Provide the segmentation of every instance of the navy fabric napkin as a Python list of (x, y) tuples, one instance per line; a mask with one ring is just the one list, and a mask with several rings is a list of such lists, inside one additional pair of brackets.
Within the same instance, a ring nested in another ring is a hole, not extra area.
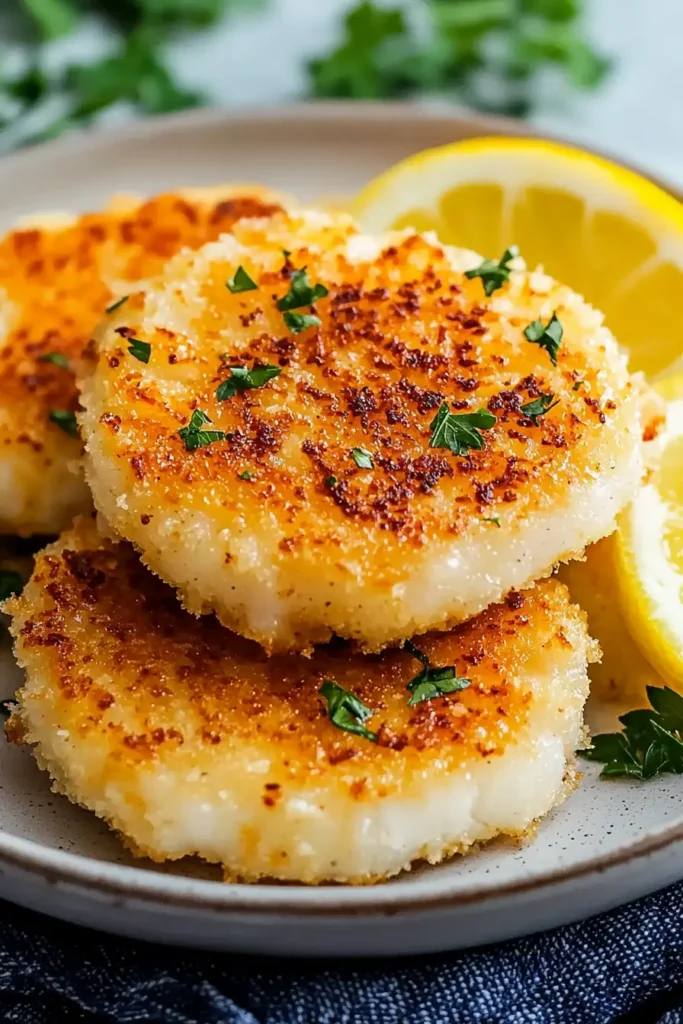
[(64, 924), (0, 903), (0, 1020), (23, 1024), (139, 1024), (149, 1022), (164, 1024), (683, 1024), (683, 882), (609, 914), (529, 938), (465, 952), (408, 959), (349, 961), (294, 961), (186, 951), (117, 939)]

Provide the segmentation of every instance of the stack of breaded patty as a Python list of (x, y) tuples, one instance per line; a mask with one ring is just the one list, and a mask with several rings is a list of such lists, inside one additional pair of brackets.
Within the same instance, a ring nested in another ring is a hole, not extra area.
[[(598, 656), (581, 612), (551, 572), (615, 528), (615, 515), (633, 498), (642, 474), (639, 400), (618, 346), (597, 313), (578, 296), (510, 253), (498, 263), (409, 231), (366, 237), (348, 216), (301, 209), (261, 189), (220, 196), (165, 196), (144, 205), (81, 219), (69, 227), (15, 231), (0, 247), (0, 289), (5, 288), (9, 393), (0, 395), (0, 477), (12, 481), (17, 500), (3, 509), (5, 530), (55, 532), (78, 509), (84, 514), (39, 556), (24, 595), (9, 602), (16, 654), (28, 675), (7, 729), (12, 739), (29, 744), (59, 791), (105, 818), (135, 852), (161, 862), (195, 854), (222, 866), (226, 879), (377, 882), (424, 858), (432, 863), (500, 834), (522, 836), (575, 786), (574, 751), (582, 743), (588, 662)], [(98, 514), (89, 513), (81, 471), (79, 427), (87, 482)]]

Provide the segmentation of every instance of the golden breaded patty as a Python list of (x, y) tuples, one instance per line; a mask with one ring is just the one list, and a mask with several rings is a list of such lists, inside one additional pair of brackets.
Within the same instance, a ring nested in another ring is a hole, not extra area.
[(94, 329), (109, 304), (129, 291), (134, 284), (161, 271), (167, 259), (185, 246), (196, 247), (230, 229), (241, 215), (263, 215), (278, 209), (279, 198), (255, 185), (170, 193), (147, 201), (122, 198), (113, 201), (110, 210), (76, 217), (35, 217), (0, 240), (0, 532), (17, 534), (56, 533), (70, 523), (75, 513), (90, 508), (90, 497), (82, 477), (81, 450), (73, 414), (78, 404), (74, 373), (81, 365)]
[[(237, 224), (234, 235), (171, 260), (162, 277), (122, 306), (98, 333), (98, 365), (82, 387), (88, 477), (97, 507), (117, 534), (135, 543), (147, 565), (179, 590), (183, 603), (194, 614), (215, 610), (223, 624), (273, 650), (305, 650), (337, 633), (373, 651), (434, 627), (444, 629), (479, 612), (512, 588), (524, 586), (613, 529), (615, 515), (633, 495), (641, 474), (638, 402), (623, 358), (599, 315), (568, 289), (540, 274), (519, 273), (490, 299), (463, 271), (479, 261), (472, 253), (441, 247), (435, 239), (404, 231), (381, 239), (357, 235), (350, 219), (310, 211)], [(555, 366), (548, 350), (524, 336), (527, 326), (556, 312), (564, 331)]]
[(181, 609), (172, 590), (144, 569), (130, 545), (101, 540), (91, 521), (83, 521), (38, 557), (34, 574), (22, 596), (9, 602), (16, 654), (28, 677), (7, 730), (14, 739), (33, 745), (39, 764), (50, 772), (56, 789), (108, 821), (135, 851), (161, 862), (195, 854), (222, 865), (227, 879), (365, 882), (381, 880), (424, 858), (434, 863), (500, 833), (520, 835), (564, 796), (573, 779), (573, 752), (581, 740), (583, 706), (587, 693), (587, 658), (593, 654), (582, 613), (569, 603), (566, 588), (552, 580), (518, 594), (451, 632), (416, 638), (417, 651), (454, 692), (433, 696), (414, 681), (423, 663), (406, 649), (363, 657), (344, 643), (316, 650), (314, 657), (267, 656), (258, 646), (224, 630), (214, 618), (195, 619)]

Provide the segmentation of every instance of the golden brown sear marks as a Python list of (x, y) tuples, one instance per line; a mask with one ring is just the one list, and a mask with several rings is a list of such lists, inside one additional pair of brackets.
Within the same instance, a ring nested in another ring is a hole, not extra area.
[[(533, 696), (533, 664), (541, 657), (546, 668), (569, 644), (562, 631), (568, 615), (566, 588), (550, 581), (517, 595), (448, 633), (427, 635), (414, 641), (435, 666), (452, 665), (472, 684), (462, 692), (409, 707), (407, 685), (423, 667), (406, 651), (387, 651), (377, 656), (362, 656), (342, 641), (317, 650), (311, 659), (295, 656), (267, 657), (257, 645), (229, 633), (212, 618), (195, 619), (181, 609), (172, 590), (143, 568), (130, 545), (102, 540), (91, 521), (81, 521), (62, 540), (39, 555), (30, 585), (9, 607), (22, 661), (31, 665), (31, 704), (44, 678), (42, 701), (52, 706), (61, 728), (80, 741), (96, 737), (122, 765), (158, 759), (188, 743), (197, 759), (219, 760), (232, 745), (272, 744), (291, 779), (331, 772), (367, 779), (367, 793), (385, 784), (382, 765), (391, 766), (392, 778), (438, 760), (440, 773), (450, 772), (465, 762), (500, 756), (524, 729)], [(327, 678), (352, 692), (376, 712), (367, 725), (379, 735), (376, 744), (335, 728), (317, 691)]]
[[(74, 373), (88, 354), (89, 341), (107, 306), (126, 293), (128, 286), (160, 273), (168, 259), (184, 247), (195, 248), (231, 229), (242, 216), (266, 216), (281, 208), (262, 189), (224, 189), (224, 198), (202, 199), (199, 190), (190, 200), (181, 193), (168, 193), (141, 203), (114, 206), (111, 211), (81, 215), (65, 227), (33, 227), (14, 230), (0, 240), (0, 297), (2, 301), (2, 329), (0, 333), (0, 445), (29, 443), (39, 451), (44, 443), (45, 431), (60, 431), (48, 418), (51, 409), (76, 410), (77, 396)], [(55, 352), (69, 360), (70, 370), (44, 359)]]
[[(344, 522), (358, 529), (391, 531), (401, 542), (421, 546), (439, 533), (459, 534), (476, 518), (502, 513), (521, 519), (531, 508), (550, 507), (596, 467), (595, 453), (608, 426), (617, 421), (633, 394), (614, 352), (607, 352), (599, 319), (591, 311), (593, 336), (589, 338), (575, 294), (556, 284), (536, 292), (531, 274), (516, 282), (505, 299), (485, 299), (480, 281), (468, 281), (441, 246), (418, 235), (407, 235), (368, 260), (310, 244), (275, 262), (280, 236), (289, 228), (295, 246), (297, 224), (276, 217), (270, 227), (239, 224), (235, 237), (246, 247), (261, 246), (252, 259), (213, 249), (167, 272), (163, 295), (176, 306), (182, 329), (163, 323), (140, 296), (128, 305), (118, 336), (106, 334), (98, 373), (108, 389), (101, 424), (109, 434), (105, 444), (147, 491), (151, 500), (205, 507), (208, 494), (215, 509), (238, 511), (258, 503), (291, 523), (291, 545), (305, 541), (315, 520), (317, 540), (344, 543)], [(430, 446), (431, 425), (442, 402), (456, 415), (484, 409), (496, 416), (495, 427), (485, 431), (483, 448), (457, 454)], [(311, 282), (325, 284), (330, 294), (302, 312), (316, 315), (322, 323), (293, 334), (276, 304), (290, 290), (293, 273), (306, 265)], [(217, 401), (216, 389), (235, 366), (255, 367), (274, 364), (282, 373), (265, 387), (241, 392), (228, 401)], [(565, 332), (556, 367), (545, 350), (525, 340), (524, 328), (546, 308), (555, 309)], [(189, 452), (178, 431), (199, 408), (226, 437), (207, 447)], [(152, 344), (151, 368), (144, 369), (126, 354), (127, 332)], [(225, 285), (240, 260), (259, 285), (255, 290), (232, 295)], [(545, 394), (558, 403), (545, 415), (533, 419), (523, 409)], [(350, 450), (361, 445), (372, 454), (373, 471), (357, 467)]]

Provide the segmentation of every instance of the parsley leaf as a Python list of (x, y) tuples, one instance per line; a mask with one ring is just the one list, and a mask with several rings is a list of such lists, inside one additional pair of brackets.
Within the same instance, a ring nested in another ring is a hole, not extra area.
[(325, 480), (325, 485), (331, 488), (336, 487), (339, 481), (337, 477), (333, 475), (329, 475)]
[(551, 318), (545, 326), (540, 319), (534, 321), (525, 328), (524, 334), (528, 341), (539, 345), (547, 351), (553, 364), (557, 366), (557, 356), (563, 337), (563, 327), (554, 312)]
[(242, 265), (240, 265), (233, 276), (225, 283), (229, 291), (234, 294), (255, 290), (259, 287), (256, 283), (249, 275)]
[(129, 296), (127, 295), (115, 301), (107, 307), (105, 311), (108, 315), (113, 313), (118, 309), (128, 300)]
[(62, 429), (65, 433), (74, 438), (78, 437), (78, 425), (74, 411), (64, 410), (51, 410), (49, 414), (49, 419)]
[(501, 528), (500, 517), (483, 517), (482, 521), (496, 525), (499, 528)]
[(538, 426), (538, 421), (539, 417), (543, 416), (553, 408), (559, 404), (559, 399), (555, 400), (554, 394), (550, 393), (548, 394), (542, 394), (536, 399), (521, 406), (520, 411), (524, 416), (532, 421), (535, 426)]
[(328, 295), (328, 290), (324, 285), (319, 283), (314, 286), (310, 283), (306, 267), (293, 272), (290, 279), (290, 288), (288, 293), (278, 300), (277, 307), (280, 311), (289, 311), (312, 305), (316, 301)]
[(374, 469), (373, 455), (362, 446), (360, 447), (351, 448), (351, 454), (357, 466), (362, 469)]
[(644, 780), (663, 773), (683, 774), (683, 697), (667, 686), (661, 687), (647, 686), (647, 695), (652, 708), (633, 710), (621, 716), (619, 720), (624, 727), (621, 733), (594, 735), (590, 747), (576, 752), (583, 758), (604, 764), (601, 777), (629, 776)]
[(221, 430), (203, 430), (204, 425), (213, 421), (202, 411), (196, 408), (192, 414), (189, 424), (178, 431), (179, 436), (183, 439), (187, 450), (192, 451), (218, 441), (225, 439), (225, 432)]
[(454, 666), (432, 667), (426, 655), (409, 640), (405, 645), (405, 649), (424, 665), (423, 670), (408, 683), (407, 687), (411, 694), (408, 705), (412, 706), (451, 693), (461, 691), (471, 685), (471, 680), (464, 678), (458, 677)]
[(151, 352), (151, 344), (129, 336), (128, 340), (128, 352), (138, 360), (146, 364), (149, 363)]
[(574, 383), (572, 389), (574, 392), (578, 391), (580, 388), (585, 382), (584, 380), (579, 380)]
[(356, 696), (331, 680), (325, 680), (318, 692), (327, 702), (328, 715), (333, 725), (342, 730), (356, 734), (373, 742), (377, 742), (377, 734), (365, 728), (364, 723), (376, 713), (366, 705)]
[(23, 581), (21, 576), (18, 572), (11, 570), (0, 569), (0, 602), (3, 602), (12, 596), (19, 595), (23, 589)]
[(383, 9), (366, 0), (350, 11), (344, 19), (344, 39), (341, 45), (327, 57), (312, 61), (309, 66), (314, 95), (337, 98), (375, 99), (386, 98), (401, 93), (399, 66), (394, 68), (390, 46), (407, 42), (407, 23), (402, 11)]
[(465, 455), (468, 449), (482, 449), (484, 445), (484, 439), (480, 431), (491, 429), (496, 422), (496, 417), (484, 408), (473, 413), (461, 414), (454, 414), (450, 412), (447, 403), (443, 402), (430, 425), (431, 433), (429, 444), (433, 448), (447, 448), (457, 455)]
[(122, 39), (120, 48), (111, 55), (89, 64), (72, 65), (66, 73), (65, 90), (74, 98), (69, 116), (76, 121), (86, 120), (115, 103), (123, 101), (137, 106), (140, 111), (149, 114), (167, 113), (199, 105), (202, 100), (200, 94), (185, 90), (176, 83), (164, 62), (158, 43), (158, 32), (152, 25), (140, 24)]
[(321, 326), (322, 322), (318, 316), (293, 312), (284, 312), (283, 318), (287, 326), (292, 333), (296, 334), (300, 333), (310, 327), (314, 327)]
[(238, 478), (247, 481), (253, 481), (255, 478), (255, 474), (254, 474), (248, 470), (244, 470), (238, 474)]
[(41, 355), (39, 358), (39, 362), (50, 363), (64, 369), (70, 369), (70, 360), (62, 353), (56, 351)]
[(498, 262), (487, 258), (477, 267), (465, 272), (465, 276), (469, 279), (481, 278), (484, 289), (485, 295), (489, 297), (509, 281), (511, 270), (509, 263), (520, 254), (517, 245), (513, 245), (507, 248)]
[(280, 375), (282, 368), (267, 364), (262, 366), (256, 366), (251, 370), (247, 367), (235, 366), (230, 368), (231, 377), (220, 384), (216, 391), (217, 401), (224, 401), (233, 397), (239, 392), (246, 390), (259, 388), (263, 386), (270, 380)]
[(560, 66), (573, 84), (586, 89), (597, 85), (610, 66), (580, 35), (581, 0), (425, 0), (419, 5), (421, 18), (413, 18), (412, 4), (386, 4), (361, 0), (344, 17), (341, 43), (333, 52), (309, 64), (312, 94), (323, 97), (376, 99), (439, 93), (466, 105), (488, 111), (526, 116), (540, 95), (538, 76), (547, 65)]

